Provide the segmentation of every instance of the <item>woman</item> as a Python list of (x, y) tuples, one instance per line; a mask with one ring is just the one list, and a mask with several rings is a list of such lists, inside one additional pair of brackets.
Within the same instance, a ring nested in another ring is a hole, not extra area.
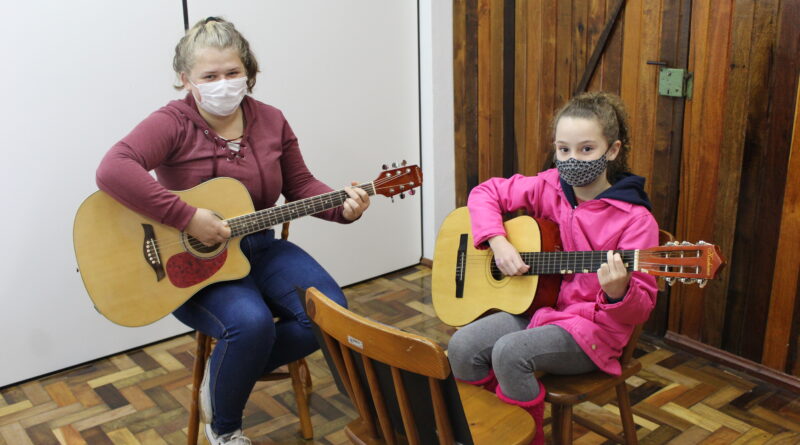
[[(231, 236), (230, 228), (209, 209), (192, 207), (169, 190), (186, 190), (208, 179), (225, 176), (236, 178), (246, 186), (257, 210), (273, 206), (281, 193), (291, 201), (332, 191), (309, 172), (299, 150), (297, 139), (280, 111), (247, 95), (255, 85), (258, 65), (247, 41), (230, 22), (211, 16), (197, 23), (176, 45), (173, 66), (181, 84), (175, 88), (189, 91), (183, 100), (172, 101), (149, 116), (107, 152), (97, 171), (97, 186), (134, 210), (192, 235), (207, 246), (223, 242)], [(273, 229), (243, 237), (240, 247), (251, 262), (251, 273), (243, 279), (209, 285), (173, 312), (180, 321), (219, 340), (208, 363), (201, 391), (201, 412), (206, 423), (206, 434), (211, 444), (246, 444), (250, 441), (241, 433), (242, 413), (248, 397), (258, 377), (271, 370), (305, 356), (318, 348), (308, 319), (295, 293), (296, 288), (316, 287), (342, 305), (347, 305), (342, 291), (329, 274), (303, 250), (288, 241), (275, 239)], [(369, 205), (369, 196), (359, 188), (346, 187), (348, 197), (343, 206), (314, 216), (346, 224), (359, 218)], [(155, 170), (158, 180), (154, 180), (148, 171)]]

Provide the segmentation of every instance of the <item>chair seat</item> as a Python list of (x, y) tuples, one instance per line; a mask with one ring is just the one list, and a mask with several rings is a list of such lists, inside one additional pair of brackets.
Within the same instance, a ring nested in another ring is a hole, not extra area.
[(535, 426), (533, 418), (522, 408), (502, 402), (492, 393), (480, 387), (460, 382), (456, 382), (471, 434), (475, 444), (529, 444), (535, 433)]
[(571, 376), (565, 375), (543, 375), (541, 380), (547, 391), (546, 401), (553, 404), (566, 405), (574, 405), (582, 402), (613, 388), (622, 381), (635, 374), (641, 369), (641, 363), (633, 359), (623, 368), (620, 376), (613, 376), (600, 371)]

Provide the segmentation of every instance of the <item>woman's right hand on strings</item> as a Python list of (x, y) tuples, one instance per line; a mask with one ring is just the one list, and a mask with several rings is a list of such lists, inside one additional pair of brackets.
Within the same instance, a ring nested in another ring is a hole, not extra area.
[(198, 208), (189, 223), (185, 228), (185, 232), (197, 239), (206, 246), (211, 246), (222, 243), (229, 239), (231, 234), (231, 230), (226, 221), (222, 220), (218, 217), (210, 210), (202, 208)]
[(496, 236), (489, 239), (488, 242), (494, 254), (495, 262), (499, 269), (504, 275), (509, 276), (521, 275), (527, 272), (530, 268), (522, 259), (517, 249), (509, 242), (505, 236)]

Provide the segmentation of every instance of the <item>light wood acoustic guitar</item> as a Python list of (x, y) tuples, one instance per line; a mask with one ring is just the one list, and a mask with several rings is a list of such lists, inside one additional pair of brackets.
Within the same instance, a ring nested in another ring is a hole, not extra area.
[[(207, 247), (186, 233), (143, 216), (120, 203), (105, 192), (99, 191), (88, 197), (79, 208), (74, 223), (73, 239), (79, 270), (88, 293), (98, 311), (114, 323), (126, 326), (142, 326), (153, 322), (169, 314), (200, 290), (213, 283), (242, 278), (250, 272), (250, 265), (240, 248), (241, 237), (305, 216), (341, 206), (348, 197), (344, 189), (257, 211), (245, 186), (233, 178), (215, 178), (188, 190), (175, 193), (192, 206), (210, 209), (227, 222), (231, 230), (231, 238), (225, 243)], [(379, 194), (389, 197), (405, 193), (414, 194), (414, 189), (422, 184), (422, 173), (417, 165), (384, 170), (373, 182), (356, 185), (371, 195)]]
[[(495, 264), (491, 249), (479, 250), (473, 247), (470, 216), (466, 207), (461, 207), (452, 212), (443, 222), (436, 240), (432, 273), (432, 300), (437, 317), (450, 326), (461, 326), (471, 322), (488, 312), (496, 310), (519, 314), (555, 304), (562, 274), (593, 273), (606, 261), (608, 251), (561, 251), (558, 227), (552, 222), (527, 216), (520, 216), (504, 222), (509, 241), (520, 251), (523, 261), (531, 267), (527, 275), (504, 277)], [(647, 249), (619, 251), (628, 270), (664, 277), (669, 284), (676, 282), (706, 284), (706, 280), (714, 278), (725, 262), (718, 247), (701, 241), (696, 244), (671, 242), (666, 245)]]

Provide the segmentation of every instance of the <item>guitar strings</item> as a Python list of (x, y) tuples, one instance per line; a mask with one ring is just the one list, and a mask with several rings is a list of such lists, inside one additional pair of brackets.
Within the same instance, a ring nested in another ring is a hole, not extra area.
[[(307, 198), (306, 198), (279, 206), (260, 210), (253, 213), (229, 218), (223, 221), (233, 221), (240, 218), (245, 218), (249, 219), (248, 224), (268, 224), (259, 231), (275, 225), (279, 223), (269, 224), (270, 219), (270, 214), (275, 214), (280, 217), (276, 219), (289, 218), (284, 221), (292, 220), (297, 213), (290, 208), (304, 207), (307, 211), (310, 205), (324, 204), (326, 200), (331, 202), (335, 199), (341, 199), (341, 202), (334, 206), (322, 209), (317, 212), (319, 212), (338, 207), (342, 205), (349, 195), (342, 189)], [(369, 183), (365, 183), (353, 186), (364, 190), (370, 192), (367, 188), (372, 188), (372, 194), (376, 194), (378, 188), (398, 179), (397, 178), (406, 174), (386, 177), (381, 177)], [(151, 244), (154, 248), (158, 249), (171, 247), (183, 244), (182, 237), (177, 240), (164, 243), (154, 240)], [(188, 239), (188, 243), (192, 249), (200, 250), (215, 246), (207, 246), (193, 237)]]
[[(524, 262), (534, 269), (543, 269), (543, 274), (552, 273), (559, 273), (566, 270), (587, 270), (593, 273), (606, 261), (608, 251), (545, 251), (543, 252), (520, 252)], [(700, 249), (689, 249), (674, 251), (676, 250), (654, 251), (649, 249), (645, 251), (640, 250), (638, 263), (639, 269), (648, 268), (654, 271), (672, 272), (671, 268), (680, 268), (682, 273), (691, 274), (694, 268), (695, 274), (700, 274), (701, 266), (689, 264), (665, 264), (663, 259), (688, 260), (700, 258)], [(467, 254), (466, 264), (485, 264), (487, 260), (487, 255)], [(623, 262), (634, 263), (636, 250), (626, 250), (621, 252)], [(490, 268), (492, 272), (501, 272), (493, 260)], [(696, 255), (671, 256), (677, 252), (681, 254), (693, 253)]]

